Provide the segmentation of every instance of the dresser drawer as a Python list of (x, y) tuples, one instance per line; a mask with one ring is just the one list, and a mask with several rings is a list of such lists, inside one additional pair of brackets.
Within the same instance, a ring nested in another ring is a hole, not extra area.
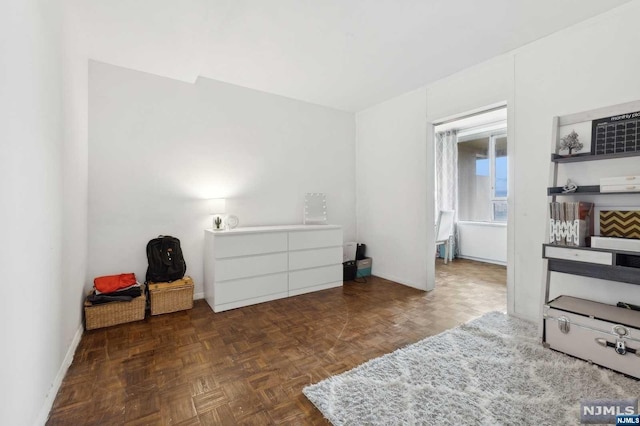
[(255, 234), (243, 235), (235, 235), (231, 234), (227, 235), (221, 234), (216, 236), (214, 247), (214, 255), (216, 259), (220, 259), (232, 257), (281, 252), (287, 252), (287, 233), (283, 232), (276, 232), (274, 233)]
[(331, 248), (297, 251), (289, 252), (289, 269), (294, 270), (331, 265), (342, 264), (342, 247), (331, 247)]
[(584, 250), (561, 247), (557, 247), (545, 246), (545, 257), (550, 258), (567, 260), (579, 262), (592, 263), (606, 265), (613, 265), (613, 253), (590, 250)]
[(289, 250), (309, 249), (327, 247), (342, 247), (342, 229), (329, 229), (327, 230), (301, 231), (297, 232), (289, 232)]
[(329, 283), (342, 282), (343, 277), (342, 264), (318, 268), (289, 272), (289, 291)]
[(270, 274), (287, 271), (287, 253), (272, 254), (217, 260), (215, 263), (215, 276), (216, 286), (219, 281), (223, 281), (243, 278), (261, 275)]
[(215, 305), (221, 305), (243, 300), (257, 298), (269, 295), (281, 293), (281, 297), (286, 297), (288, 286), (288, 281), (287, 273), (269, 275), (222, 282), (217, 282), (215, 286)]

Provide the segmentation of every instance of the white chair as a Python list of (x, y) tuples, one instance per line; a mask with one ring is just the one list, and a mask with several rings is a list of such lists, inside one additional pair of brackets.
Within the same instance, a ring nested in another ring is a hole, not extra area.
[(454, 221), (455, 211), (451, 210), (440, 210), (436, 228), (436, 249), (441, 245), (445, 244), (445, 251), (444, 262), (446, 265), (449, 260), (453, 261), (453, 252), (451, 242), (454, 226)]

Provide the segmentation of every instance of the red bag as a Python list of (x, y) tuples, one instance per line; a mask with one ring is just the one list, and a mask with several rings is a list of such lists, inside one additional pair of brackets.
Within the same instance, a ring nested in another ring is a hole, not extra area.
[(129, 287), (136, 284), (136, 278), (134, 273), (123, 273), (123, 274), (107, 276), (98, 277), (94, 279), (94, 285), (95, 289), (101, 293), (111, 293), (119, 290), (125, 288)]

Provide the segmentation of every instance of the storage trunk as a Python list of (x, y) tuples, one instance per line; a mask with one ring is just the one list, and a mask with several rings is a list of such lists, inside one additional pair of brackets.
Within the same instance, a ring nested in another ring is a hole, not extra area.
[(561, 296), (545, 304), (544, 310), (544, 328), (543, 341), (546, 346), (556, 350), (640, 379), (640, 311), (632, 310), (568, 296)]
[(184, 278), (170, 282), (160, 283), (149, 282), (149, 287), (151, 311), (151, 315), (156, 315), (190, 309), (193, 307), (194, 284), (191, 277), (185, 276)]

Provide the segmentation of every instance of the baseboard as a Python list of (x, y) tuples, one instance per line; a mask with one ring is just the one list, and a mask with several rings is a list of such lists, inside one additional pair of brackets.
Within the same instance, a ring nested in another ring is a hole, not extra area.
[(489, 263), (498, 265), (503, 266), (507, 266), (506, 262), (496, 260), (480, 258), (471, 256), (457, 255), (459, 256), (455, 256), (458, 258), (476, 261), (478, 262)]
[(205, 296), (204, 292), (200, 292), (198, 293), (194, 293), (193, 299), (196, 300), (204, 299), (205, 297)]
[(424, 287), (420, 287), (418, 286), (414, 283), (410, 283), (406, 281), (390, 275), (376, 271), (374, 275), (381, 278), (398, 283), (402, 285), (403, 285), (421, 290), (426, 291)]
[(35, 425), (45, 425), (54, 402), (63, 380), (69, 367), (72, 363), (77, 348), (80, 342), (84, 329), (83, 325), (81, 322), (74, 336), (60, 368), (45, 398), (45, 401), (38, 417), (36, 420)]

